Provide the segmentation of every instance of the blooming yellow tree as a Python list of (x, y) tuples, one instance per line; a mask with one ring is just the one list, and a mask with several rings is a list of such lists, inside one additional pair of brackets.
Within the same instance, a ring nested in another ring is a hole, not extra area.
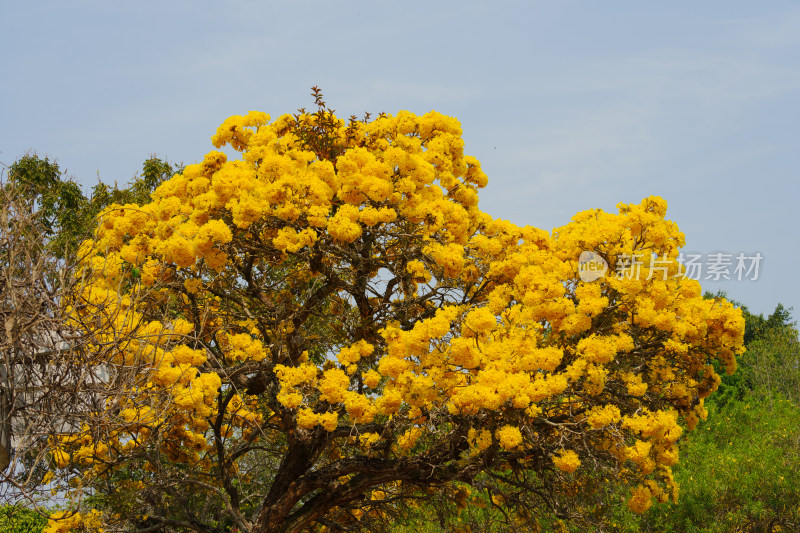
[[(88, 284), (71, 302), (72, 327), (93, 336), (85, 363), (109, 369), (107, 387), (95, 390), (96, 406), (68, 433), (51, 438), (54, 482), (94, 496), (92, 522), (203, 531), (295, 532), (378, 522), (430, 488), (473, 487), (495, 491), (495, 501), (522, 517), (537, 507), (567, 518), (575, 510), (574, 495), (594, 491), (608, 475), (631, 487), (627, 505), (639, 512), (678, 495), (670, 468), (678, 462), (677, 439), (706, 415), (702, 402), (720, 383), (711, 363), (716, 359), (731, 373), (742, 345), (743, 319), (728, 301), (702, 299), (698, 282), (683, 277), (677, 257), (685, 237), (665, 216), (666, 202), (654, 196), (620, 208), (617, 214), (586, 210), (552, 233), (492, 218), (478, 208), (478, 191), (488, 183), (477, 159), (464, 155), (459, 121), (433, 112), (420, 116), (407, 112), (344, 122), (326, 108), (318, 95), (319, 110), (272, 118), (258, 111), (227, 119), (211, 139), (216, 147), (228, 146), (241, 155), (233, 160), (217, 150), (158, 187), (147, 205), (114, 205), (102, 213), (95, 239), (82, 245), (82, 273)], [(579, 255), (589, 250), (609, 263), (607, 275), (594, 281), (580, 281)]]

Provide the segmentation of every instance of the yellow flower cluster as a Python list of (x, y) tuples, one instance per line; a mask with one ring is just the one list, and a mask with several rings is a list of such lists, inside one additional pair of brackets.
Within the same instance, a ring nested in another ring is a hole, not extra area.
[(492, 443), (492, 436), (490, 431), (486, 430), (477, 430), (471, 427), (468, 433), (468, 439), (471, 445), (473, 454), (476, 454), (488, 448)]
[(572, 450), (562, 450), (558, 455), (554, 455), (552, 459), (557, 468), (567, 473), (574, 473), (580, 465), (581, 462), (576, 452)]
[(77, 530), (89, 532), (102, 533), (104, 530), (102, 526), (102, 514), (98, 511), (93, 509), (86, 513), (72, 513), (68, 511), (57, 511), (51, 514), (46, 527), (42, 533), (59, 533)]
[(372, 354), (374, 350), (374, 347), (365, 341), (361, 340), (351, 346), (341, 349), (337, 355), (338, 362), (346, 367), (358, 362), (361, 358), (366, 357)]
[(213, 403), (219, 391), (221, 384), (221, 380), (218, 374), (211, 372), (207, 372), (200, 375), (192, 381), (190, 386), (180, 389), (174, 398), (174, 403), (201, 418), (207, 418), (213, 413)]
[(517, 448), (521, 445), (523, 440), (520, 430), (517, 427), (506, 425), (496, 431), (496, 437), (501, 447), (507, 450), (512, 450)]
[(593, 429), (600, 429), (610, 425), (618, 423), (621, 419), (620, 409), (614, 405), (594, 406), (589, 412), (587, 418), (588, 425)]
[(640, 485), (632, 490), (632, 496), (628, 501), (628, 505), (630, 509), (637, 513), (643, 513), (649, 509), (652, 505), (652, 495), (650, 489), (641, 485)]
[(423, 434), (422, 428), (417, 427), (413, 427), (398, 438), (398, 445), (400, 449), (405, 450), (409, 450), (415, 445), (417, 441)]

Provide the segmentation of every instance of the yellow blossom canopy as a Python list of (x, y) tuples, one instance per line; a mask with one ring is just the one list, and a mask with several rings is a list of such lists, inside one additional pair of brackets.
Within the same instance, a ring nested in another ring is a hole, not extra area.
[[(471, 479), (482, 469), (501, 471), (511, 464), (533, 473), (555, 494), (582, 474), (585, 463), (601, 464), (635, 487), (629, 506), (638, 512), (676, 492), (671, 473), (681, 432), (705, 416), (703, 401), (719, 384), (713, 360), (732, 372), (742, 344), (743, 320), (726, 301), (702, 299), (699, 283), (683, 277), (677, 258), (685, 236), (666, 217), (666, 201), (657, 197), (618, 206), (619, 213), (586, 210), (552, 233), (494, 218), (478, 209), (478, 191), (488, 183), (477, 159), (464, 155), (459, 121), (434, 112), (419, 116), (406, 112), (348, 123), (322, 110), (275, 118), (256, 111), (227, 119), (211, 140), (219, 148), (227, 144), (239, 158), (215, 150), (159, 187), (147, 205), (114, 205), (102, 213), (96, 237), (82, 246), (84, 275), (92, 282), (74, 307), (74, 323), (86, 327), (91, 318), (104, 363), (118, 367), (121, 391), (106, 403), (113, 430), (82, 439), (63, 438), (54, 457), (61, 467), (72, 461), (104, 465), (87, 471), (88, 485), (133, 461), (146, 472), (165, 472), (155, 458), (186, 466), (182, 474), (220, 487), (233, 522), (246, 513), (238, 491), (261, 490), (237, 466), (258, 464), (275, 485), (253, 499), (260, 505), (254, 524), (291, 520), (298, 528), (308, 526), (308, 516), (337, 516), (371, 486), (401, 498), (425, 479), (440, 483)], [(578, 259), (587, 250), (606, 260), (610, 273), (590, 283), (580, 280)], [(305, 505), (323, 505), (323, 492), (350, 494), (354, 495), (314, 514), (298, 512)], [(635, 253), (643, 258), (638, 277), (620, 277), (612, 274)], [(378, 500), (358, 504), (365, 514), (380, 507)], [(259, 452), (272, 460), (252, 463)]]

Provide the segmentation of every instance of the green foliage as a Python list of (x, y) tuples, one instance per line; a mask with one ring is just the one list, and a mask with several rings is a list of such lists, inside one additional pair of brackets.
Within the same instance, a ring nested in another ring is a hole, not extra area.
[(740, 365), (752, 387), (754, 395), (772, 402), (774, 397), (785, 397), (800, 406), (800, 341), (796, 330), (790, 327), (774, 327), (765, 330), (762, 334), (748, 345), (746, 353), (742, 356)]
[(77, 183), (64, 175), (57, 162), (28, 153), (9, 167), (7, 186), (12, 186), (27, 202), (32, 212), (36, 212), (43, 228), (47, 249), (61, 260), (72, 255), (83, 240), (89, 237), (94, 229), (97, 215), (111, 204), (146, 203), (150, 201), (150, 194), (163, 182), (182, 169), (181, 165), (174, 166), (154, 156), (144, 162), (141, 175), (135, 176), (126, 188), (119, 188), (116, 183), (112, 186), (100, 182), (93, 187), (91, 196), (87, 198)]
[(32, 510), (16, 506), (0, 507), (0, 531), (7, 533), (41, 533), (47, 524), (47, 518)]
[(761, 314), (757, 315), (750, 313), (746, 306), (741, 306), (746, 325), (744, 337), (745, 345), (748, 345), (757, 339), (765, 337), (770, 331), (779, 330), (794, 329), (796, 323), (791, 321), (791, 308), (785, 308), (780, 302), (774, 311), (770, 316), (766, 318)]
[(681, 493), (676, 506), (656, 506), (642, 516), (638, 516), (619, 505), (609, 518), (608, 523), (614, 531), (682, 532), (687, 531), (719, 532), (746, 531), (796, 531), (800, 526), (800, 425), (796, 422), (800, 417), (800, 407), (785, 399), (774, 399), (771, 404), (756, 397), (747, 397), (742, 401), (731, 401), (722, 409), (711, 407), (708, 421), (691, 434), (681, 448), (681, 463), (675, 470), (675, 477), (681, 487)]
[(87, 215), (87, 200), (76, 182), (64, 176), (56, 162), (40, 158), (33, 153), (24, 156), (9, 167), (8, 178), (9, 185), (16, 187), (16, 192), (26, 200), (32, 212), (37, 212), (45, 233), (44, 237), (49, 241), (49, 249), (61, 259), (75, 250), (80, 241), (77, 237), (86, 234), (88, 220)]
[[(738, 368), (734, 374), (728, 375), (716, 368), (722, 379), (719, 390), (708, 399), (707, 403), (722, 406), (733, 400), (740, 401), (748, 395), (755, 394), (767, 398), (776, 392), (800, 404), (800, 345), (795, 322), (791, 322), (791, 309), (778, 304), (772, 314), (767, 317), (751, 313), (747, 307), (737, 302), (732, 301), (742, 312), (745, 322), (745, 353), (737, 358)], [(724, 291), (703, 294), (705, 298), (728, 298)]]

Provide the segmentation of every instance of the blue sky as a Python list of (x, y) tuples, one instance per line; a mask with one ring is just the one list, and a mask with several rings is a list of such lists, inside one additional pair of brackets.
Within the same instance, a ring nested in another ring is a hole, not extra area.
[(595, 207), (614, 212), (617, 202), (638, 202), (647, 195), (660, 195), (669, 202), (669, 215), (687, 235), (686, 252), (762, 253), (758, 281), (702, 282), (710, 290), (723, 289), (756, 312), (770, 313), (779, 301), (800, 311), (800, 248), (796, 205), (800, 198), (800, 6), (795, 2), (556, 2), (307, 2), (202, 1), (120, 2), (62, 0), (57, 2), (0, 2), (2, 71), (0, 78), (0, 161), (8, 165), (30, 149), (54, 159), (86, 188), (98, 181), (126, 183), (151, 153), (185, 164), (197, 161), (212, 148), (209, 138), (227, 116), (257, 109), (276, 116), (312, 104), (309, 87), (321, 85), (329, 105), (342, 115), (408, 110), (422, 114), (432, 109), (461, 119), (467, 152), (481, 160), (491, 182), (481, 197), (481, 207), (494, 216), (550, 230), (566, 223), (576, 212)]

